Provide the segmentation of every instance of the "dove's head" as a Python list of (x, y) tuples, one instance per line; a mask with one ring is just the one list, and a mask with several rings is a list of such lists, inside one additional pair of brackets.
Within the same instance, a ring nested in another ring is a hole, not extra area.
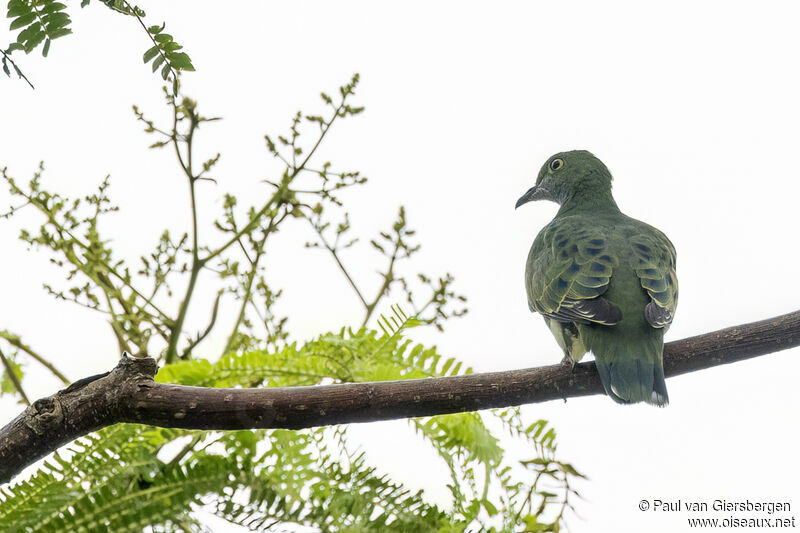
[(590, 152), (583, 150), (570, 151), (558, 153), (550, 157), (542, 167), (537, 178), (535, 186), (528, 190), (516, 203), (517, 207), (534, 200), (550, 200), (563, 205), (567, 201), (574, 198), (583, 197), (590, 199), (599, 195), (604, 197), (610, 195), (612, 177), (606, 166)]

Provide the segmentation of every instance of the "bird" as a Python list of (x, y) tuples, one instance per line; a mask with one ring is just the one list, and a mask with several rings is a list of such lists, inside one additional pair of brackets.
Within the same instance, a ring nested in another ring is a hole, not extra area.
[(557, 214), (537, 235), (528, 254), (525, 271), (525, 284), (530, 311), (541, 314), (564, 353), (562, 364), (572, 367), (588, 352), (592, 352), (605, 393), (619, 404), (645, 403), (665, 407), (669, 401), (663, 366), (663, 338), (674, 318), (678, 301), (678, 285), (675, 248), (666, 235), (656, 228), (622, 213), (612, 195), (612, 175), (604, 163), (586, 149), (556, 153), (544, 163), (533, 186), (517, 200), (515, 209), (534, 200), (548, 200), (560, 204)]

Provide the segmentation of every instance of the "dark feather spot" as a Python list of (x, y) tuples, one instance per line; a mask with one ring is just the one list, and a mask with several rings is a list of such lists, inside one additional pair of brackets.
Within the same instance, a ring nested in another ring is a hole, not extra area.
[(569, 287), (569, 283), (561, 278), (558, 278), (556, 284), (557, 288), (563, 291), (564, 291)]
[(574, 262), (568, 267), (567, 272), (570, 274), (575, 274), (580, 271), (581, 268), (579, 264), (578, 264)]
[(589, 269), (593, 272), (605, 272), (607, 268), (606, 266), (599, 263), (592, 263)]
[(634, 243), (633, 246), (643, 253), (647, 254), (651, 253), (651, 249), (647, 246), (642, 244), (636, 243)]
[(567, 244), (568, 240), (568, 239), (565, 238), (557, 242), (556, 245), (558, 248), (562, 248)]
[(590, 242), (588, 243), (594, 246), (602, 246), (604, 243), (605, 242), (601, 239), (593, 239), (587, 242)]
[(601, 248), (587, 248), (587, 250), (586, 250), (589, 254), (593, 256), (597, 256), (599, 254), (603, 251)]
[(622, 312), (617, 306), (602, 297), (598, 297), (591, 300), (584, 301), (579, 304), (579, 312), (588, 318), (592, 318), (594, 322), (610, 324), (618, 323), (622, 318)]
[(650, 325), (655, 328), (662, 328), (668, 325), (672, 322), (672, 313), (667, 309), (659, 306), (654, 302), (649, 302), (645, 308), (645, 318)]

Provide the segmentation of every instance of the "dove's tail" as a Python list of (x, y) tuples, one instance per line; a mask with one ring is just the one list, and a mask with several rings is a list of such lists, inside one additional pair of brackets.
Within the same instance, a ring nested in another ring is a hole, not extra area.
[(668, 400), (662, 359), (663, 344), (661, 335), (654, 335), (642, 342), (627, 342), (623, 343), (609, 342), (596, 342), (592, 347), (598, 371), (606, 393), (615, 401), (622, 404), (629, 404), (643, 402), (658, 406), (667, 406)]

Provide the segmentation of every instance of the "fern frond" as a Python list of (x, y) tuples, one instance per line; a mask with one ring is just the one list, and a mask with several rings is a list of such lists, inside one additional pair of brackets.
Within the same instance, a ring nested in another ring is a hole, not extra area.
[[(329, 531), (466, 531), (495, 523), (504, 530), (517, 529), (522, 522), (531, 523), (552, 509), (570, 509), (569, 497), (577, 495), (568, 480), (582, 476), (569, 464), (556, 459), (555, 433), (543, 419), (527, 425), (516, 408), (479, 413), (464, 413), (411, 420), (416, 432), (431, 445), (450, 471), (451, 511), (442, 510), (370, 466), (364, 453), (349, 446), (346, 426), (299, 431), (279, 430), (249, 430), (230, 432), (195, 432), (121, 424), (82, 438), (47, 460), (33, 478), (0, 490), (0, 530), (53, 531), (92, 530), (139, 531), (146, 525), (170, 532), (193, 524), (192, 506), (204, 506), (226, 520), (258, 531), (293, 524)], [(442, 357), (436, 349), (414, 344), (402, 334), (414, 321), (399, 308), (393, 308), (393, 319), (381, 319), (386, 332), (344, 330), (327, 334), (304, 344), (290, 344), (278, 350), (228, 354), (214, 363), (202, 359), (164, 366), (157, 380), (203, 386), (276, 386), (450, 376), (471, 372), (454, 359)], [(493, 430), (494, 419), (505, 432), (528, 443), (536, 456), (515, 464), (507, 459)], [(166, 445), (182, 447), (168, 459), (159, 459)], [(489, 492), (490, 484), (501, 490)]]

